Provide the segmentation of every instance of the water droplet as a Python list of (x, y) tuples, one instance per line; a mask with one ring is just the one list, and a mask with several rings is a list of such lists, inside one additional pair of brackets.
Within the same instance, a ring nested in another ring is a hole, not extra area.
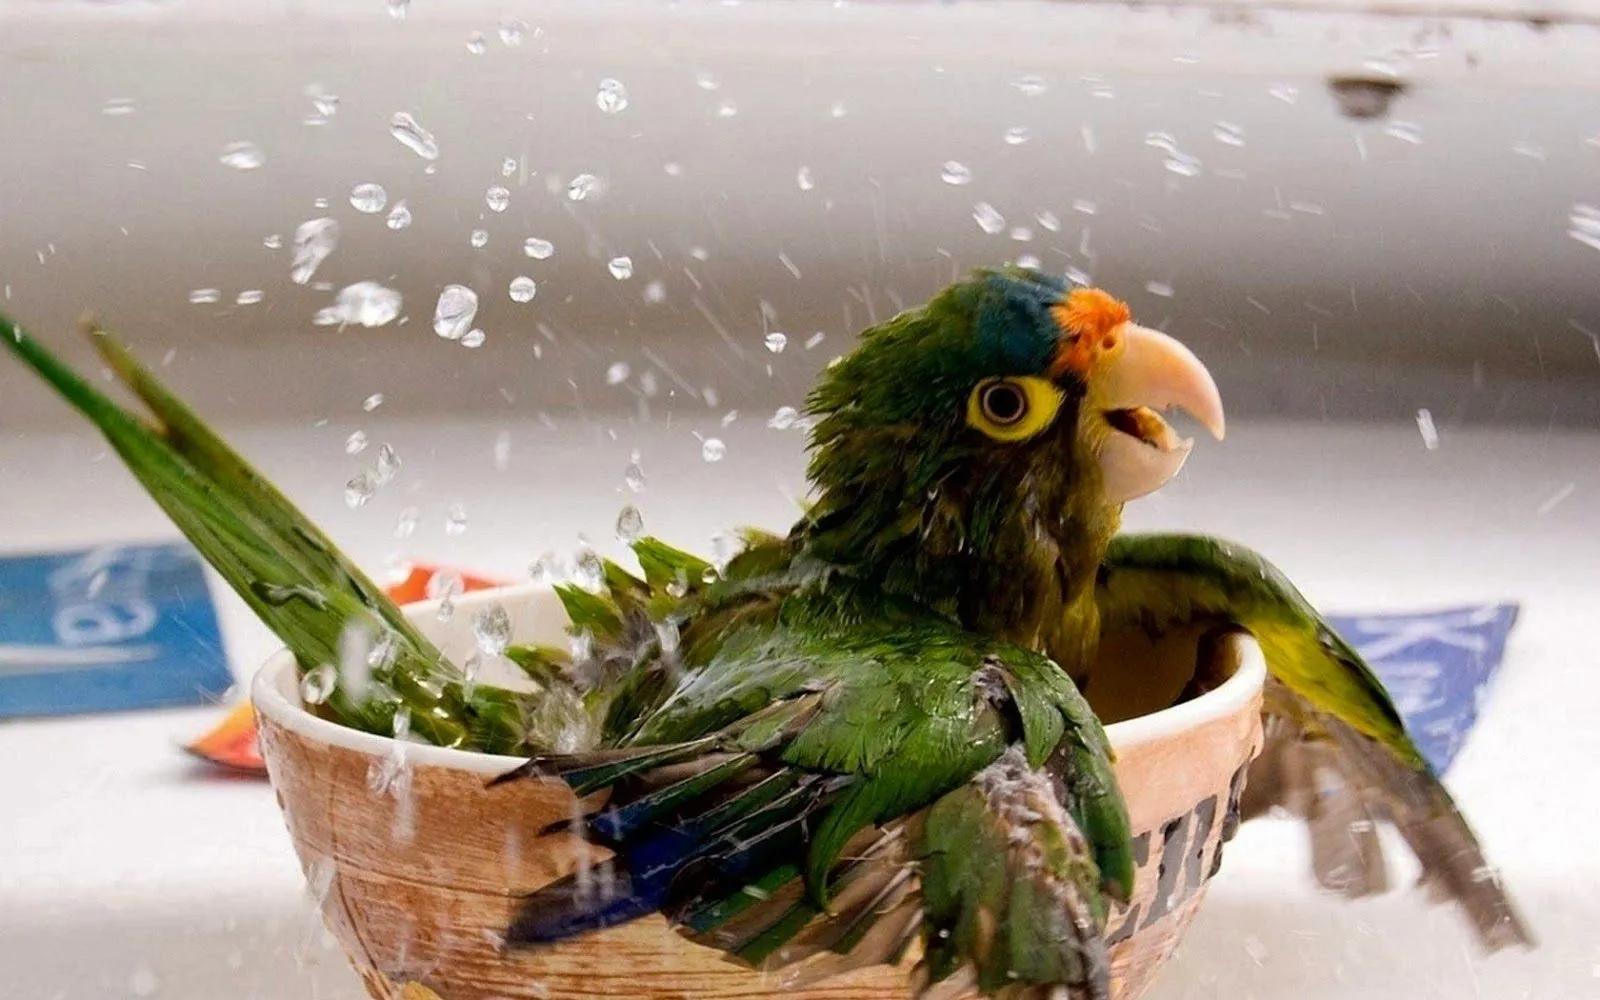
[(707, 91), (714, 91), (720, 88), (721, 82), (719, 78), (713, 73), (709, 71), (700, 71), (695, 74), (695, 82), (700, 89)]
[(1035, 214), (1035, 221), (1045, 230), (1051, 232), (1058, 232), (1062, 226), (1059, 217), (1049, 210), (1042, 210)]
[(399, 539), (407, 539), (413, 535), (420, 520), (420, 510), (414, 506), (408, 506), (402, 509), (398, 517), (394, 531), (394, 538)]
[(433, 327), (437, 335), (448, 340), (459, 340), (470, 330), (478, 309), (479, 302), (477, 294), (471, 289), (460, 284), (450, 284), (443, 289), (436, 304)]
[(499, 38), (506, 47), (514, 47), (521, 44), (527, 29), (527, 23), (519, 19), (509, 19), (502, 22), (499, 27)]
[(265, 158), (263, 151), (255, 143), (247, 141), (231, 142), (224, 146), (219, 157), (221, 164), (234, 170), (245, 171), (257, 169), (264, 164)]
[(512, 624), (509, 614), (501, 604), (497, 603), (474, 616), (472, 624), (474, 638), (479, 650), (487, 656), (502, 656), (510, 644), (512, 633)]
[(1044, 93), (1048, 88), (1046, 81), (1040, 75), (1030, 74), (1018, 78), (1013, 82), (1013, 86), (1026, 97), (1035, 97)]
[(355, 455), (360, 453), (368, 447), (369, 442), (366, 433), (360, 430), (356, 430), (347, 437), (344, 450), (347, 455)]
[(681, 640), (681, 635), (678, 623), (671, 619), (655, 624), (660, 652), (664, 655), (670, 656), (678, 651)]
[(616, 521), (615, 530), (617, 538), (624, 542), (631, 542), (637, 540), (643, 532), (643, 520), (641, 512), (634, 505), (629, 505), (622, 508)]
[(491, 210), (498, 213), (506, 211), (510, 203), (510, 192), (506, 187), (496, 185), (487, 189), (485, 197), (486, 206)]
[(1212, 135), (1216, 141), (1225, 145), (1236, 147), (1241, 147), (1245, 145), (1245, 137), (1243, 129), (1238, 125), (1223, 121), (1218, 121), (1214, 123)]
[(392, 446), (386, 443), (379, 447), (376, 459), (376, 480), (379, 485), (386, 485), (395, 479), (403, 463)]
[(395, 20), (404, 20), (408, 10), (410, 0), (386, 0), (386, 8), (391, 18)]
[(550, 258), (554, 252), (554, 245), (549, 241), (535, 237), (530, 237), (524, 240), (523, 251), (527, 257), (541, 260)]
[(440, 151), (435, 137), (406, 112), (396, 112), (391, 119), (391, 134), (399, 141), (425, 160), (433, 161), (437, 159)]
[(130, 988), (134, 996), (143, 998), (152, 996), (158, 992), (160, 985), (159, 977), (148, 964), (140, 964), (133, 973), (130, 979)]
[(210, 304), (219, 302), (221, 298), (221, 290), (213, 288), (199, 288), (191, 291), (188, 296), (188, 301), (192, 304)]
[(1600, 206), (1586, 203), (1575, 203), (1570, 211), (1568, 235), (1573, 239), (1596, 250), (1600, 250)]
[(486, 41), (484, 35), (480, 32), (474, 31), (469, 34), (466, 43), (466, 47), (468, 52), (475, 55), (482, 55), (486, 50)]
[(663, 164), (663, 170), (669, 177), (680, 177), (683, 173), (683, 168), (681, 164), (675, 161), (668, 161)]
[(480, 329), (474, 328), (461, 337), (460, 342), (464, 347), (471, 348), (476, 348), (482, 346), (486, 340), (486, 335), (484, 331)]
[(457, 503), (451, 505), (448, 509), (445, 527), (446, 534), (452, 536), (459, 536), (467, 530), (468, 522), (468, 517), (464, 504)]
[(1070, 265), (1063, 271), (1063, 276), (1069, 281), (1076, 285), (1086, 287), (1093, 285), (1091, 276), (1086, 272), (1079, 268)]
[(318, 325), (356, 324), (370, 328), (386, 325), (398, 317), (403, 303), (401, 293), (373, 281), (363, 281), (345, 287), (337, 295), (334, 305), (319, 311), (315, 321)]
[(720, 426), (726, 428), (732, 425), (738, 419), (738, 410), (731, 410), (724, 414), (720, 420)]
[(302, 702), (307, 705), (322, 705), (331, 696), (337, 684), (337, 671), (331, 663), (323, 663), (312, 669), (305, 672), (301, 679), (300, 694)]
[(602, 184), (599, 178), (589, 173), (580, 173), (572, 179), (567, 188), (567, 198), (572, 201), (582, 201), (594, 194), (599, 193)]
[(1022, 226), (1012, 227), (1010, 234), (1011, 239), (1018, 242), (1027, 242), (1033, 240), (1033, 231), (1028, 227)]
[(480, 249), (486, 246), (489, 238), (488, 230), (480, 229), (473, 229), (469, 238), (469, 242), (472, 247), (476, 249)]
[(591, 593), (597, 593), (602, 589), (604, 582), (604, 568), (601, 558), (591, 549), (584, 549), (574, 561), (572, 579), (574, 583), (582, 589)]
[(696, 246), (691, 248), (689, 252), (691, 257), (696, 260), (702, 262), (709, 260), (709, 251), (705, 248), (700, 246)]
[(615, 114), (627, 108), (629, 103), (626, 88), (621, 82), (613, 78), (605, 78), (600, 81), (599, 87), (595, 98), (597, 107), (603, 112), (610, 114)]
[(295, 232), (290, 277), (297, 284), (307, 284), (320, 266), (337, 246), (340, 235), (340, 227), (334, 219), (324, 217), (303, 222)]
[(504, 471), (509, 468), (511, 452), (512, 438), (510, 431), (501, 429), (496, 436), (492, 451), (495, 468), (499, 471)]
[(978, 202), (974, 207), (972, 216), (974, 220), (986, 234), (993, 235), (1002, 231), (1005, 227), (1005, 220), (1001, 213), (990, 204), (986, 202)]
[(701, 582), (708, 585), (714, 584), (718, 580), (720, 575), (715, 566), (707, 566), (703, 571), (701, 575)]
[(764, 339), (764, 343), (769, 352), (776, 354), (783, 352), (787, 345), (788, 341), (786, 334), (774, 331), (766, 335)]
[(264, 292), (258, 289), (242, 290), (237, 295), (235, 301), (237, 305), (244, 306), (259, 304), (264, 298)]
[(1423, 141), (1420, 125), (1414, 122), (1400, 121), (1394, 121), (1385, 125), (1383, 130), (1385, 134), (1389, 136), (1412, 145), (1420, 145)]
[(726, 455), (726, 445), (720, 438), (706, 438), (702, 446), (702, 458), (709, 463), (720, 462)]
[(646, 488), (646, 478), (641, 466), (639, 452), (634, 452), (631, 460), (624, 470), (623, 477), (625, 485), (632, 493), (639, 494), (644, 492)]
[(667, 296), (664, 282), (658, 279), (649, 281), (643, 290), (643, 300), (648, 304), (659, 304), (665, 301)]
[(325, 118), (330, 118), (337, 114), (341, 105), (341, 100), (339, 96), (323, 92), (316, 92), (311, 95), (316, 112)]
[(1006, 145), (1015, 146), (1027, 143), (1031, 138), (1031, 130), (1026, 126), (1011, 126), (1004, 131), (1003, 139)]
[(629, 256), (619, 256), (611, 259), (608, 264), (608, 268), (612, 276), (618, 280), (627, 280), (633, 276), (633, 262)]
[(364, 411), (371, 412), (375, 410), (384, 403), (384, 395), (381, 393), (373, 393), (363, 400), (362, 407)]
[(122, 116), (132, 114), (137, 110), (133, 98), (113, 98), (107, 100), (101, 110), (102, 114), (108, 116)]
[(1295, 85), (1283, 82), (1273, 84), (1267, 89), (1270, 96), (1284, 103), (1293, 105), (1297, 102), (1299, 91)]
[(723, 101), (718, 106), (715, 113), (718, 118), (728, 119), (736, 116), (738, 112), (736, 104), (732, 101)]
[(606, 375), (606, 382), (608, 386), (616, 386), (627, 380), (632, 371), (626, 361), (618, 361), (613, 363), (608, 367)]
[(508, 157), (503, 160), (501, 170), (503, 177), (509, 178), (514, 176), (518, 173), (519, 167), (519, 162), (517, 158), (512, 157)]
[(767, 427), (778, 430), (786, 430), (794, 426), (799, 416), (798, 411), (793, 406), (779, 406), (767, 422)]
[(804, 344), (805, 350), (810, 350), (821, 344), (825, 340), (826, 334), (822, 331), (817, 331), (807, 338)]
[(1511, 150), (1514, 154), (1536, 160), (1543, 161), (1547, 158), (1547, 152), (1544, 146), (1528, 140), (1521, 140), (1512, 145)]
[(527, 276), (518, 276), (511, 281), (508, 287), (508, 294), (512, 301), (519, 303), (526, 303), (532, 300), (536, 295), (537, 287), (535, 280)]
[(945, 183), (956, 186), (970, 184), (973, 178), (970, 168), (958, 161), (950, 160), (943, 164), (941, 170), (941, 178)]
[(1430, 409), (1422, 408), (1417, 411), (1416, 422), (1426, 450), (1436, 450), (1439, 446), (1440, 440)]
[(347, 506), (353, 509), (362, 507), (369, 501), (375, 492), (376, 486), (371, 475), (366, 472), (360, 472), (347, 482), (344, 495)]
[(412, 214), (404, 200), (396, 203), (389, 213), (386, 219), (386, 224), (389, 229), (397, 231), (407, 228), (412, 223)]
[(535, 583), (546, 585), (556, 582), (562, 575), (559, 558), (552, 552), (545, 552), (533, 560), (529, 567), (529, 575)]
[(271, 234), (263, 238), (263, 246), (269, 249), (274, 250), (280, 249), (283, 245), (283, 239), (281, 234)]
[(1201, 172), (1202, 165), (1199, 159), (1189, 154), (1180, 151), (1172, 153), (1163, 160), (1163, 165), (1169, 172), (1186, 177), (1195, 177)]
[(665, 585), (665, 589), (668, 595), (675, 598), (680, 598), (686, 595), (687, 591), (687, 581), (684, 576), (682, 570), (679, 570), (677, 575)]
[(1152, 280), (1145, 284), (1146, 291), (1157, 296), (1169, 298), (1174, 295), (1174, 288), (1170, 283)]
[(1269, 953), (1267, 948), (1263, 941), (1255, 935), (1249, 934), (1243, 938), (1243, 950), (1257, 966), (1263, 965)]
[(1030, 254), (1025, 254), (1020, 256), (1016, 260), (1017, 266), (1028, 269), (1037, 270), (1042, 267), (1042, 263), (1038, 257)]
[(796, 178), (797, 184), (800, 190), (807, 191), (814, 189), (815, 185), (814, 177), (810, 168), (806, 166), (802, 166), (798, 168)]
[(1073, 201), (1072, 206), (1073, 210), (1079, 213), (1091, 216), (1097, 214), (1097, 203), (1089, 199), (1084, 199), (1080, 198)]
[(387, 205), (387, 193), (381, 185), (374, 183), (363, 183), (355, 186), (351, 191), (349, 197), (350, 204), (358, 211), (367, 214), (375, 214), (381, 211)]

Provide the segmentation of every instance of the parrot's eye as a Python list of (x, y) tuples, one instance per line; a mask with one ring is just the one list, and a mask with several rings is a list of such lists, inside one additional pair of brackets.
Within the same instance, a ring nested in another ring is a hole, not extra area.
[(1024, 440), (1035, 435), (1049, 425), (1062, 401), (1061, 391), (1047, 379), (1027, 377), (985, 379), (974, 388), (969, 398), (967, 418), (969, 424), (993, 439), (1009, 442)]
[(995, 382), (986, 386), (981, 393), (980, 401), (983, 415), (997, 426), (1008, 426), (1014, 424), (1026, 415), (1027, 403), (1023, 390), (1018, 386), (1009, 382)]

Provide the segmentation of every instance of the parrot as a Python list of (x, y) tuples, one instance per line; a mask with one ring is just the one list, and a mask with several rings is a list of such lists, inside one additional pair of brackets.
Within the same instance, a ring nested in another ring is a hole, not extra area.
[[(1263, 697), (1264, 750), (1249, 769), (1241, 803), (1242, 821), (1283, 809), (1308, 823), (1314, 876), (1321, 887), (1354, 899), (1387, 890), (1387, 869), (1377, 830), (1379, 821), (1392, 822), (1421, 866), (1420, 882), (1432, 898), (1459, 902), (1487, 953), (1515, 945), (1531, 947), (1536, 943), (1462, 813), (1407, 731), (1400, 713), (1374, 672), (1275, 565), (1240, 543), (1195, 534), (1125, 533), (1113, 538), (1104, 554), (1095, 589), (1103, 643), (1120, 637), (1159, 642), (1181, 633), (1199, 642), (1236, 627), (1251, 633), (1262, 649), (1269, 674)], [(1150, 678), (1116, 676), (1116, 667), (1079, 681), (1108, 722), (1103, 700), (1092, 699), (1096, 684), (1145, 686)], [(1141, 663), (1136, 655), (1101, 658), (1101, 663)], [(1203, 692), (1208, 681), (1196, 676), (1185, 694)]]
[(808, 474), (817, 497), (785, 537), (748, 532), (746, 549), (720, 568), (651, 538), (632, 545), (643, 578), (606, 559), (598, 586), (558, 585), (576, 639), (570, 651), (517, 645), (504, 651), (538, 689), (531, 695), (482, 683), (441, 655), (311, 522), (94, 323), (90, 339), (153, 419), (126, 412), (2, 316), (0, 340), (93, 422), (179, 528), (308, 670), (364, 652), (366, 685), (345, 682), (317, 710), (346, 724), (382, 733), (405, 715), (418, 735), (445, 745), (526, 755), (526, 763), (496, 780), (557, 775), (595, 809), (579, 817), (585, 834), (615, 852), (600, 892), (588, 873), (555, 882), (524, 899), (505, 935), (508, 947), (533, 946), (660, 912), (682, 933), (747, 965), (809, 980), (918, 953), (916, 995), (1103, 1000), (1111, 994), (1105, 930), (1109, 903), (1126, 900), (1134, 879), (1131, 829), (1104, 728), (1077, 685), (1096, 653), (1097, 579), (1125, 503), (1158, 489), (1178, 473), (1192, 448), (1159, 414), (1181, 408), (1219, 439), (1224, 428), (1220, 395), (1206, 367), (1174, 337), (1133, 323), (1128, 307), (1105, 292), (1016, 265), (980, 270), (863, 334), (856, 348), (826, 370), (806, 401), (814, 425)]

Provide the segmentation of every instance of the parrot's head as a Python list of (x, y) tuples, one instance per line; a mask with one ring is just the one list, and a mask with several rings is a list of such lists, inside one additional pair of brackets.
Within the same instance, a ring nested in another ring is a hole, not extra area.
[(929, 557), (983, 551), (1002, 561), (1040, 555), (1014, 550), (1036, 544), (1073, 555), (1109, 540), (1124, 502), (1156, 490), (1176, 474), (1192, 448), (1161, 415), (1179, 407), (1220, 440), (1225, 429), (1221, 401), (1212, 376), (1186, 347), (1165, 334), (1134, 324), (1127, 306), (1098, 289), (1077, 288), (1031, 269), (982, 270), (937, 294), (929, 303), (864, 332), (858, 347), (826, 370), (807, 402), (814, 418), (811, 472), (819, 497), (811, 528), (836, 540), (830, 555), (903, 559), (909, 546), (925, 566)]

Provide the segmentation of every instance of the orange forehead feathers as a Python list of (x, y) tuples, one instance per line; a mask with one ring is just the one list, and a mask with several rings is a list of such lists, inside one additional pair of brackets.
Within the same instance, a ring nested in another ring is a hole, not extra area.
[(1052, 308), (1052, 315), (1063, 333), (1051, 370), (1053, 377), (1070, 370), (1086, 376), (1096, 356), (1116, 345), (1115, 330), (1132, 319), (1128, 305), (1101, 290), (1092, 288), (1073, 289), (1065, 300)]

